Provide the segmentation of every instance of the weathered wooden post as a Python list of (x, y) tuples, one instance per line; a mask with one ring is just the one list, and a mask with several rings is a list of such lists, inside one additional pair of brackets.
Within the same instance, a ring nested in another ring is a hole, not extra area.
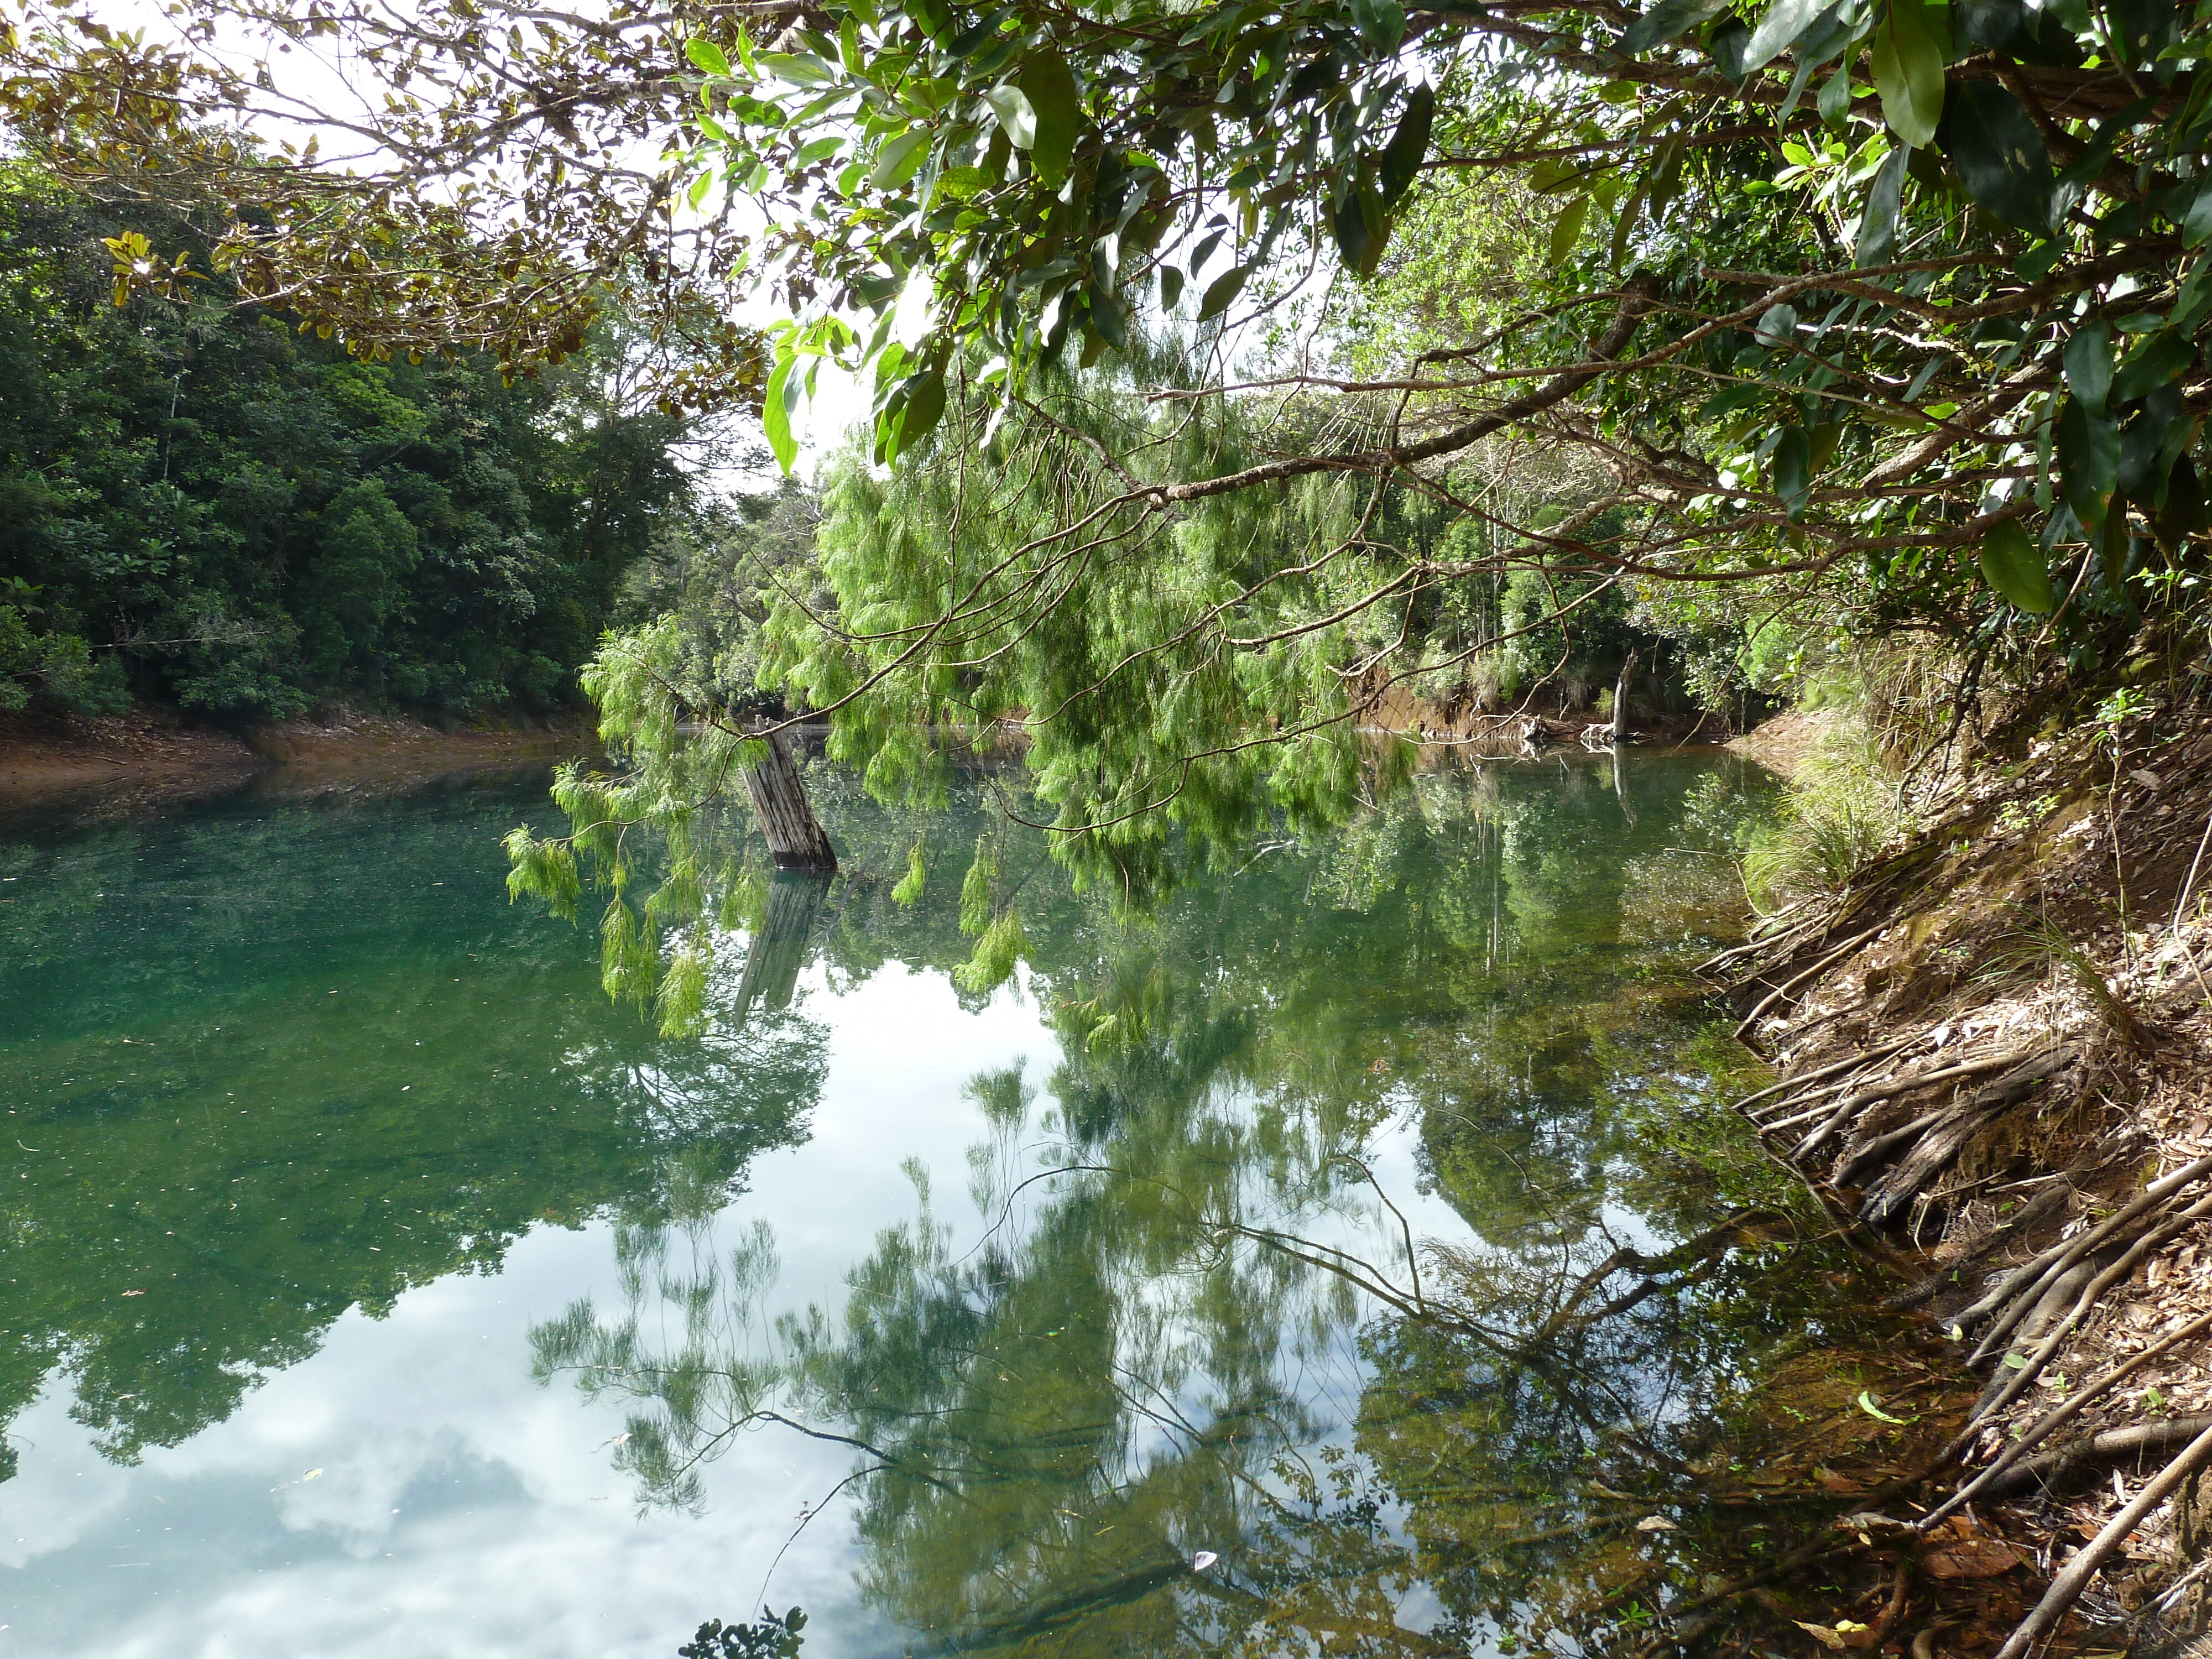
[(746, 786), (770, 853), (779, 868), (831, 872), (837, 868), (837, 860), (831, 844), (812, 813), (799, 771), (780, 733), (769, 732), (763, 738), (768, 751), (765, 760), (746, 772)]
[(1632, 682), (1638, 659), (1637, 652), (1632, 648), (1625, 657), (1618, 676), (1613, 705), (1612, 734), (1613, 741), (1617, 744), (1626, 740), (1629, 734), (1627, 709)]

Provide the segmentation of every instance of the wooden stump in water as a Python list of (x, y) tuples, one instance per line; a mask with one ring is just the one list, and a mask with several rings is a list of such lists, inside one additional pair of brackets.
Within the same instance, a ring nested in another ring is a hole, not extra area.
[(769, 756), (761, 764), (747, 770), (746, 783), (756, 813), (775, 864), (784, 869), (835, 872), (838, 861), (830, 842), (813, 815), (797, 768), (780, 734), (771, 733), (764, 737)]
[(1637, 653), (1632, 649), (1627, 653), (1621, 665), (1617, 681), (1613, 714), (1612, 737), (1616, 744), (1623, 741), (1629, 736), (1628, 704), (1632, 679), (1638, 661)]

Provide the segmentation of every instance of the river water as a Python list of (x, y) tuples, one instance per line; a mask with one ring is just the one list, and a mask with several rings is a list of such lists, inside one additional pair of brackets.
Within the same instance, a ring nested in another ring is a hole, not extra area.
[[(1574, 759), (1430, 771), (1334, 837), (1260, 842), (1137, 920), (1076, 890), (969, 786), (930, 814), (889, 813), (834, 783), (824, 811), (847, 868), (833, 889), (785, 888), (720, 937), (704, 1029), (671, 1038), (601, 991), (595, 933), (507, 899), (499, 836), (519, 821), (555, 829), (541, 775), (465, 777), (399, 795), (239, 793), (118, 822), (11, 822), (0, 845), (0, 1655), (672, 1656), (703, 1620), (802, 1607), (806, 1655), (1474, 1653), (1600, 1648), (1708, 1571), (1771, 1547), (1697, 1475), (1743, 1465), (1759, 1391), (1809, 1343), (1847, 1343), (1839, 1264), (1718, 1107), (1746, 1073), (1686, 969), (1735, 923), (1735, 836), (1771, 799), (1764, 774), (1724, 757)], [(960, 988), (959, 876), (987, 832), (1029, 939), (1015, 981), (985, 994)], [(1735, 1210), (1757, 1209), (1724, 1248), (1662, 1257)], [(919, 840), (933, 873), (911, 908), (890, 895)]]

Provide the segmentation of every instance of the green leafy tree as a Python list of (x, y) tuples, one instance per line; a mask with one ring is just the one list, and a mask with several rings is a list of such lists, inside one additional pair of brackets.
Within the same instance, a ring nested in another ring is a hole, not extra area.
[[(674, 450), (686, 423), (661, 414), (626, 415), (604, 374), (622, 349), (613, 320), (590, 356), (538, 381), (504, 386), (487, 360), (364, 362), (255, 308), (240, 310), (227, 278), (193, 285), (183, 299), (112, 293), (114, 212), (17, 160), (0, 164), (0, 705), (112, 709), (131, 693), (222, 714), (289, 714), (328, 695), (458, 716), (498, 706), (528, 714), (563, 708), (616, 604), (622, 574), (688, 509), (693, 489)], [(204, 248), (205, 210), (161, 219), (163, 234)]]

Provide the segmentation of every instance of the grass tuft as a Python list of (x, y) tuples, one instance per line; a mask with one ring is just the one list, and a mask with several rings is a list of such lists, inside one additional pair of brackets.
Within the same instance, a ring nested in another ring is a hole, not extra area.
[(1778, 821), (1755, 832), (1742, 862), (1746, 890), (1754, 905), (1765, 913), (1808, 896), (1839, 890), (1858, 868), (1911, 830), (1914, 819), (1883, 759), (1881, 744), (1862, 721), (1855, 720), (1827, 734), (1802, 763), (1785, 811)]

